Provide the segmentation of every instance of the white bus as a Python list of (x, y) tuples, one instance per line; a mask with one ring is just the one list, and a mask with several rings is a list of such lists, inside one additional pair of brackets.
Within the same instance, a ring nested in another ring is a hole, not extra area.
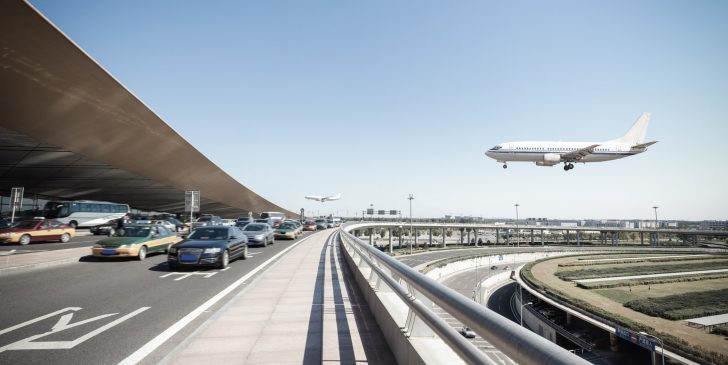
[(121, 218), (130, 212), (130, 207), (126, 204), (121, 204), (99, 201), (80, 200), (76, 201), (50, 201), (45, 204), (44, 211), (45, 218), (53, 218), (59, 221), (74, 227), (88, 227), (103, 224)]
[(265, 219), (270, 219), (272, 227), (273, 226), (278, 226), (281, 222), (285, 220), (286, 218), (285, 214), (278, 212), (262, 212), (260, 216), (260, 218)]

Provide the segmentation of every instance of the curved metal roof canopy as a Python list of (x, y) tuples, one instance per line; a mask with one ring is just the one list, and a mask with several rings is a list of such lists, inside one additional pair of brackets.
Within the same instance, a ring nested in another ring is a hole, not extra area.
[(276, 211), (291, 213), (261, 197), (239, 183), (200, 153), (30, 5), (20, 1), (0, 1), (0, 192), (8, 194), (11, 186), (24, 186), (26, 193), (51, 198), (106, 200), (127, 203), (138, 209), (174, 212), (184, 211), (184, 190), (201, 190), (201, 212), (230, 216), (247, 212)]

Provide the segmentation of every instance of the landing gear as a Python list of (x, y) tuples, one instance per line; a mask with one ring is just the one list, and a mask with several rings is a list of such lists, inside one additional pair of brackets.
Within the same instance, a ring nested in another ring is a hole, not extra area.
[(564, 166), (564, 170), (567, 171), (574, 168), (574, 167), (573, 163), (565, 163)]
[(507, 164), (504, 163), (503, 165), (503, 169), (507, 169)]

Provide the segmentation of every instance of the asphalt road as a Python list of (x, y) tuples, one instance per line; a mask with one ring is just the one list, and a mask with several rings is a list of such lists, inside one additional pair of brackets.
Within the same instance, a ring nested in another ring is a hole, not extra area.
[[(3, 306), (0, 316), (0, 364), (37, 364), (41, 363), (84, 364), (117, 364), (198, 307), (267, 260), (296, 242), (277, 240), (275, 244), (264, 248), (251, 247), (251, 259), (232, 261), (228, 270), (206, 269), (191, 269), (171, 273), (166, 264), (166, 254), (149, 256), (145, 261), (114, 259), (97, 261), (91, 258), (74, 264), (6, 275), (0, 283), (0, 296)], [(245, 288), (254, 277), (229, 293), (141, 361), (145, 365), (157, 363), (231, 298)]]

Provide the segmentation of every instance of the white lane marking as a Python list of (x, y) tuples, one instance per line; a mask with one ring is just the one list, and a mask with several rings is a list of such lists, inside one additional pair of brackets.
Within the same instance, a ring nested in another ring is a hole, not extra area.
[(290, 246), (264, 262), (250, 272), (239, 279), (202, 304), (144, 345), (119, 363), (119, 365), (126, 365), (135, 364), (142, 360), (157, 348), (216, 303), (260, 271), (269, 265), (279, 257), (283, 255), (312, 236), (309, 236), (296, 242)]
[(14, 249), (9, 251), (4, 252), (0, 252), (0, 256), (7, 256), (11, 255), (17, 251), (17, 250)]
[[(56, 333), (105, 318), (119, 314), (115, 313), (101, 315), (74, 323), (70, 323), (74, 313), (70, 313), (63, 315), (51, 329), (50, 331), (29, 337), (15, 342), (0, 348), (0, 353), (9, 350), (45, 350), (70, 349), (103, 332), (149, 309), (151, 307), (142, 307), (128, 314), (94, 330), (72, 341), (33, 341)], [(76, 309), (80, 310), (82, 308), (68, 308), (54, 313), (55, 314), (71, 309)], [(37, 322), (39, 318), (25, 323)], [(47, 315), (40, 318), (49, 317)]]
[(219, 272), (201, 272), (196, 271), (192, 272), (173, 272), (160, 276), (160, 278), (164, 278), (177, 275), (181, 276), (173, 280), (177, 281), (193, 276), (199, 275), (200, 276), (204, 276), (205, 278), (209, 278), (217, 274)]
[(14, 326), (8, 328), (4, 330), (0, 331), (0, 335), (7, 333), (12, 331), (32, 324), (45, 319), (59, 314), (68, 311), (77, 311), (83, 309), (79, 307), (68, 307), (34, 319), (30, 320)]

